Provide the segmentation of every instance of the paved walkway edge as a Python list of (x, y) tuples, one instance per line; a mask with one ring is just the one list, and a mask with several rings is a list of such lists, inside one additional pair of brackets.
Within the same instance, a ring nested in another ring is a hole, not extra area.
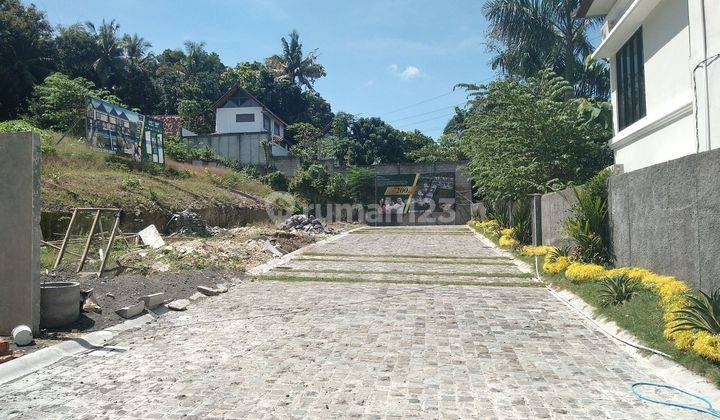
[[(655, 354), (648, 355), (640, 350), (618, 340), (614, 336), (630, 342), (639, 344), (640, 340), (628, 331), (620, 327), (616, 323), (605, 318), (596, 316), (594, 311), (594, 307), (586, 302), (580, 297), (567, 290), (546, 286), (567, 302), (559, 300), (573, 309), (582, 313), (594, 320), (603, 329), (601, 329), (586, 320), (582, 320), (589, 328), (598, 330), (619, 346), (622, 350), (634, 358), (644, 367), (655, 373), (669, 384), (698, 393), (715, 402), (720, 401), (720, 389), (712, 382), (706, 378), (688, 369), (674, 361)], [(517, 258), (511, 253), (498, 247), (497, 245), (480, 233), (469, 227), (483, 243), (495, 247), (503, 255), (510, 257), (521, 270), (532, 273), (537, 277), (534, 267)], [(646, 378), (634, 378), (634, 381), (641, 381)], [(628, 392), (631, 392), (630, 385), (628, 383)]]
[(0, 365), (0, 385), (15, 380), (51, 365), (61, 360), (86, 351), (90, 351), (101, 347), (121, 333), (137, 328), (155, 319), (156, 314), (149, 313), (142, 316), (128, 320), (103, 330), (89, 333), (77, 338), (59, 343), (7, 362)]

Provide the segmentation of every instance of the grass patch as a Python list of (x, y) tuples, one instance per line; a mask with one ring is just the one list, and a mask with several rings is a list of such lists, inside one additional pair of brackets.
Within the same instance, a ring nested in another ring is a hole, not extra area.
[(255, 278), (266, 281), (306, 282), (325, 282), (348, 283), (367, 283), (390, 284), (403, 284), (410, 285), (417, 284), (421, 285), (456, 286), (463, 286), (480, 287), (484, 286), (495, 287), (531, 287), (529, 288), (543, 287), (543, 284), (538, 282), (498, 282), (472, 283), (456, 281), (423, 281), (419, 280), (410, 282), (406, 281), (390, 280), (372, 280), (360, 278), (338, 278), (316, 277), (309, 277), (286, 275), (260, 275)]
[(449, 276), (472, 277), (503, 278), (532, 278), (534, 275), (527, 273), (519, 273), (515, 274), (511, 273), (499, 273), (477, 272), (457, 272), (449, 273), (426, 271), (409, 272), (395, 271), (382, 271), (360, 270), (346, 270), (342, 269), (338, 270), (328, 269), (309, 270), (297, 269), (292, 269), (292, 272), (299, 273), (326, 273), (349, 274), (363, 274), (370, 275), (374, 274), (385, 275), (410, 275), (433, 276)]
[(430, 264), (463, 265), (488, 265), (515, 266), (510, 260), (505, 261), (501, 260), (479, 260), (455, 261), (449, 260), (433, 261), (421, 260), (409, 258), (361, 258), (363, 259), (356, 258), (350, 260), (346, 258), (336, 257), (335, 258), (331, 257), (327, 258), (317, 257), (310, 258), (306, 257), (298, 257), (293, 260), (308, 261), (353, 262), (373, 262), (396, 263)]

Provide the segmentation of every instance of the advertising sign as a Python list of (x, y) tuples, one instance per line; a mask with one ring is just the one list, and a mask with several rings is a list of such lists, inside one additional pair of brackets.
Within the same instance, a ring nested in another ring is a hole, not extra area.
[(454, 207), (455, 195), (455, 174), (451, 172), (444, 173), (383, 175), (376, 175), (375, 182), (377, 203), (380, 213), (434, 213), (450, 210)]
[(88, 145), (113, 153), (131, 156), (137, 161), (146, 160), (158, 163), (164, 163), (163, 142), (163, 129), (162, 122), (145, 116), (102, 100), (94, 98), (86, 98), (86, 137)]

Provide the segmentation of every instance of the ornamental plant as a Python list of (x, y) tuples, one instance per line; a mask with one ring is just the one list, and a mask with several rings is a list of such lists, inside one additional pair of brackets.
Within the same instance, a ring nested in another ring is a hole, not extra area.
[(570, 266), (571, 262), (568, 256), (561, 256), (552, 260), (550, 259), (546, 259), (543, 264), (543, 268), (544, 272), (552, 274), (556, 274), (566, 270)]
[(607, 270), (601, 266), (596, 264), (589, 264), (577, 262), (570, 264), (565, 273), (565, 277), (569, 280), (575, 282), (581, 282), (596, 281), (606, 277), (607, 275)]
[(599, 295), (602, 307), (619, 305), (630, 300), (634, 295), (640, 291), (640, 286), (637, 281), (626, 275), (618, 275), (616, 276), (608, 277), (602, 281)]
[(672, 326), (671, 332), (690, 331), (702, 331), (714, 335), (720, 335), (720, 289), (717, 289), (710, 295), (698, 290), (699, 295), (695, 296), (687, 294), (687, 304), (681, 309), (675, 312), (676, 316)]
[(529, 256), (544, 256), (549, 254), (557, 248), (550, 246), (543, 245), (535, 246), (530, 245), (526, 245), (521, 248), (521, 254)]

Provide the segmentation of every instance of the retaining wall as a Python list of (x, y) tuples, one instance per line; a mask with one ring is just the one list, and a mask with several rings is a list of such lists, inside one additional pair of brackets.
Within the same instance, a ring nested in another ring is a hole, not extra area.
[(610, 179), (609, 204), (613, 249), (618, 265), (629, 265), (646, 267), (659, 273), (673, 275), (697, 288), (708, 292), (720, 286), (720, 259), (717, 254), (720, 247), (720, 150), (714, 150), (655, 165), (625, 174), (615, 176)]

